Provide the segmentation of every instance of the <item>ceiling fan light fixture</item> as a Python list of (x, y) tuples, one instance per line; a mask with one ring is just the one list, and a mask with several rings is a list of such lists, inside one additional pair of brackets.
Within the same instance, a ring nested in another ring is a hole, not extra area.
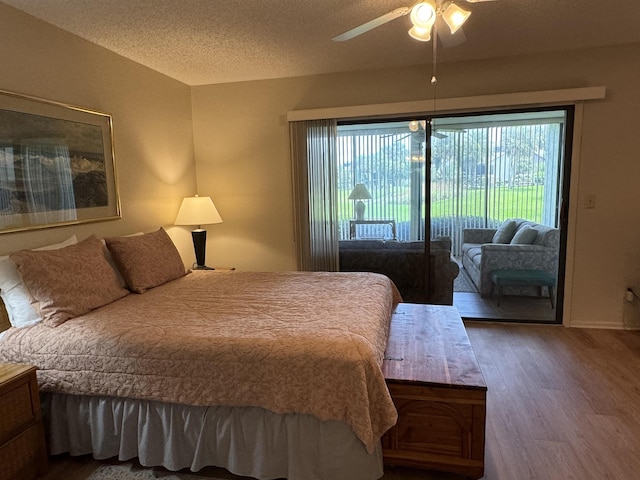
[(454, 3), (450, 3), (446, 8), (442, 14), (442, 17), (446, 23), (449, 27), (451, 34), (455, 34), (459, 30), (469, 17), (471, 14), (471, 12), (465, 10), (458, 6)]
[(413, 120), (409, 122), (408, 127), (411, 132), (417, 132), (421, 128), (426, 131), (426, 120)]
[(429, 28), (429, 30), (435, 21), (436, 13), (435, 0), (429, 0), (418, 3), (412, 7), (410, 14), (410, 20), (415, 27), (420, 27), (424, 29)]
[(407, 32), (413, 39), (424, 42), (427, 42), (431, 40), (431, 27), (427, 28), (420, 27), (415, 25)]

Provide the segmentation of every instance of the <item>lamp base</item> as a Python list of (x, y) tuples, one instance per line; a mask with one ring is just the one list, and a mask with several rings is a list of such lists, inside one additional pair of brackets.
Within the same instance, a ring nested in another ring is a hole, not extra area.
[(191, 232), (193, 241), (196, 260), (192, 269), (195, 270), (207, 270), (211, 268), (205, 266), (206, 240), (207, 234), (206, 230), (202, 229), (196, 229)]
[(358, 200), (355, 205), (355, 208), (356, 220), (360, 221), (364, 220), (365, 210), (365, 205), (363, 201), (362, 200)]

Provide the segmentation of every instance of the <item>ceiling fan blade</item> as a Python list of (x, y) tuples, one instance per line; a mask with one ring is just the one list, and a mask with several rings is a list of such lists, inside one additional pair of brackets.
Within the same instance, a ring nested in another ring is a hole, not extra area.
[(454, 34), (452, 34), (449, 28), (442, 18), (443, 17), (438, 17), (436, 21), (437, 24), (436, 27), (437, 36), (440, 40), (443, 46), (447, 48), (458, 46), (466, 41), (466, 36), (461, 28)]
[(410, 7), (401, 7), (357, 27), (337, 36), (332, 39), (334, 41), (346, 41), (369, 31), (393, 20), (401, 16), (407, 15), (410, 11)]

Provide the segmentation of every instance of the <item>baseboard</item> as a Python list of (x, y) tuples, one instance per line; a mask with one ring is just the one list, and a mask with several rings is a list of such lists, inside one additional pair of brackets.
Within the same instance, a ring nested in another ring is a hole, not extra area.
[(570, 328), (598, 329), (619, 330), (639, 330), (640, 328), (631, 326), (626, 326), (618, 323), (596, 322), (583, 323), (579, 322), (573, 322), (568, 325), (564, 325), (565, 327)]

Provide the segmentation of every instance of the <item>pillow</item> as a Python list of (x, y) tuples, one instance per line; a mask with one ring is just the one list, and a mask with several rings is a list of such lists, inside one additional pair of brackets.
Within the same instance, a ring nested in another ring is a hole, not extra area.
[(492, 239), (492, 243), (497, 243), (508, 244), (512, 239), (516, 231), (516, 222), (513, 220), (507, 220), (498, 228)]
[[(29, 326), (37, 323), (41, 321), (41, 317), (31, 304), (32, 299), (29, 293), (25, 287), (13, 261), (7, 255), (0, 257), (0, 296), (4, 302), (11, 325), (18, 328)], [(40, 251), (45, 250), (54, 250), (66, 247), (77, 243), (77, 237), (74, 235), (63, 242), (42, 247), (34, 250)]]
[(76, 244), (58, 250), (40, 251), (23, 250), (10, 255), (24, 283), (34, 300), (39, 302), (39, 309), (44, 323), (50, 326), (57, 326), (69, 319), (83, 314), (112, 302), (130, 293), (119, 284), (115, 273), (105, 258), (101, 241), (94, 236), (90, 237)]
[[(108, 262), (113, 269), (116, 274), (119, 284), (123, 287), (127, 287), (126, 283), (114, 261), (112, 256), (106, 245), (106, 241), (104, 238), (100, 240), (103, 245), (103, 252)], [(139, 232), (132, 234), (126, 236), (134, 236), (143, 235), (143, 232)]]
[(158, 231), (139, 236), (125, 237), (111, 237), (105, 239), (107, 246), (113, 257), (115, 263), (130, 289), (137, 293), (142, 293), (147, 290), (183, 276), (187, 273), (179, 253), (172, 241), (164, 229), (160, 227)]
[(538, 232), (537, 230), (529, 226), (524, 226), (518, 230), (515, 234), (513, 238), (510, 243), (513, 244), (533, 244), (537, 236)]

